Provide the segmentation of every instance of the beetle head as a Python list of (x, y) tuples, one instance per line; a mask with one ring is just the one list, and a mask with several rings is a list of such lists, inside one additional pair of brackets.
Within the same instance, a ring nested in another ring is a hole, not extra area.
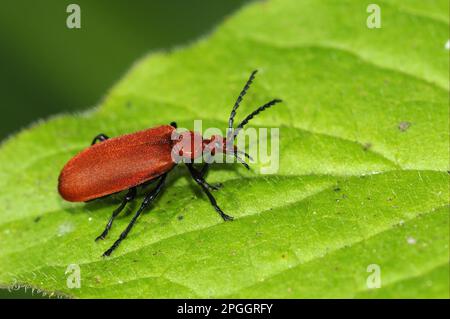
[(216, 154), (222, 153), (228, 155), (234, 156), (238, 162), (242, 163), (247, 168), (249, 168), (247, 164), (239, 155), (240, 154), (252, 160), (248, 154), (237, 149), (236, 145), (234, 145), (234, 141), (239, 133), (249, 121), (253, 119), (255, 116), (276, 104), (282, 102), (280, 99), (274, 99), (256, 109), (248, 115), (234, 128), (234, 119), (237, 109), (255, 77), (257, 71), (254, 70), (237, 99), (232, 109), (228, 122), (228, 129), (227, 136), (223, 137), (219, 135), (213, 135), (208, 139), (203, 139), (200, 133), (189, 131), (180, 133), (176, 136), (174, 145), (172, 151), (172, 157), (176, 163), (178, 159), (191, 161), (205, 154), (213, 156)]
[(207, 154), (211, 154), (213, 156), (216, 154), (222, 153), (228, 155), (233, 156), (248, 169), (249, 169), (248, 165), (243, 159), (238, 156), (238, 154), (242, 154), (248, 158), (251, 159), (248, 154), (239, 150), (236, 145), (233, 145), (233, 139), (229, 140), (219, 135), (213, 135), (208, 139), (203, 139), (203, 152)]

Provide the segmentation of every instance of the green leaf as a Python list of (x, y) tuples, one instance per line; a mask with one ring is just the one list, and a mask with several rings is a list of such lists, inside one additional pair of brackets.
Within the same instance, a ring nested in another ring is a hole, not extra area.
[[(449, 227), (448, 52), (445, 48), (449, 26), (447, 1), (379, 1), (383, 25), (379, 30), (366, 28), (367, 1), (317, 1), (279, 0), (251, 4), (229, 19), (208, 38), (169, 54), (152, 54), (138, 62), (108, 94), (98, 108), (88, 113), (61, 116), (37, 124), (5, 142), (0, 149), (0, 203), (0, 282), (4, 287), (15, 283), (70, 297), (287, 297), (449, 297)], [(100, 132), (113, 136), (175, 121), (182, 127), (192, 128), (194, 119), (204, 119), (203, 127), (225, 127), (231, 106), (249, 74), (255, 67), (261, 71), (238, 113), (240, 118), (275, 96), (286, 101), (254, 119), (253, 127), (280, 127), (280, 171), (274, 175), (261, 175), (257, 163), (249, 173), (240, 165), (216, 165), (207, 176), (210, 183), (222, 182), (224, 187), (214, 194), (224, 211), (235, 217), (235, 221), (224, 223), (188, 176), (185, 168), (179, 165), (170, 176), (167, 188), (154, 206), (140, 218), (130, 235), (109, 259), (99, 257), (127, 225), (132, 216), (125, 214), (116, 221), (108, 238), (102, 242), (94, 242), (121, 197), (116, 196), (84, 204), (65, 203), (56, 191), (58, 173), (66, 161), (82, 149)], [(81, 289), (68, 289), (65, 272), (69, 264), (78, 264), (81, 271)], [(369, 265), (380, 266), (381, 289), (368, 289)]]

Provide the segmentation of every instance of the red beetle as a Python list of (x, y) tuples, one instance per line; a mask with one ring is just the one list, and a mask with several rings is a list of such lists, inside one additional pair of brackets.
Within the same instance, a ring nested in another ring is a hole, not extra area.
[[(251, 84), (257, 71), (253, 71), (236, 101), (229, 118), (229, 130), (226, 138), (216, 135), (204, 140), (199, 133), (188, 131), (180, 134), (175, 132), (177, 127), (173, 121), (170, 125), (165, 125), (110, 139), (104, 134), (97, 135), (90, 146), (71, 159), (64, 167), (60, 174), (58, 188), (60, 195), (66, 200), (74, 202), (84, 202), (127, 190), (128, 191), (120, 205), (112, 214), (103, 232), (96, 239), (104, 239), (110, 229), (115, 218), (136, 195), (136, 188), (157, 179), (156, 187), (146, 195), (140, 207), (129, 224), (110, 248), (102, 256), (108, 256), (116, 249), (129, 232), (142, 212), (159, 194), (164, 184), (167, 174), (177, 163), (174, 159), (174, 154), (178, 155), (186, 165), (193, 179), (198, 183), (209, 199), (215, 209), (225, 221), (234, 219), (222, 211), (210, 191), (215, 190), (219, 187), (207, 183), (204, 178), (209, 166), (207, 161), (200, 170), (192, 165), (193, 160), (207, 154), (223, 153), (234, 156), (238, 161), (248, 168), (248, 166), (238, 154), (249, 157), (246, 153), (239, 151), (233, 142), (241, 129), (257, 114), (281, 101), (277, 98), (260, 107), (250, 114), (233, 130), (234, 116), (239, 105)], [(202, 143), (192, 143), (198, 140)]]

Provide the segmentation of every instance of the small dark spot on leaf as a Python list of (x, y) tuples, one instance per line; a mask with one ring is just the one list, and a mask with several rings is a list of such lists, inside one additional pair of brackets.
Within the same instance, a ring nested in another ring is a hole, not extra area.
[(41, 216), (37, 216), (34, 220), (35, 223), (37, 223), (41, 220)]
[(283, 254), (280, 256), (284, 259), (287, 257), (285, 256), (287, 255)]
[(392, 201), (393, 200), (390, 196), (389, 198), (388, 196), (387, 201)]
[(398, 124), (398, 129), (403, 132), (405, 132), (411, 125), (411, 123), (406, 121), (403, 121)]
[(184, 217), (183, 215), (179, 215), (178, 217), (177, 215), (177, 219), (181, 221), (182, 219), (183, 221)]
[(365, 143), (363, 146), (363, 150), (365, 151), (369, 150), (372, 146), (373, 145), (369, 142)]
[(340, 187), (335, 187), (334, 190), (335, 192), (339, 192), (341, 190)]

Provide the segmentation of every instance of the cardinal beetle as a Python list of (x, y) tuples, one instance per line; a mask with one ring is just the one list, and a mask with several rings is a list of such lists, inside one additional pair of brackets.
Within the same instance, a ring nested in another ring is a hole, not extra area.
[[(71, 159), (63, 168), (59, 177), (58, 191), (65, 200), (73, 202), (84, 202), (127, 190), (126, 194), (118, 208), (114, 210), (104, 230), (95, 240), (104, 239), (108, 233), (114, 220), (124, 207), (136, 197), (137, 187), (146, 185), (152, 181), (157, 181), (156, 186), (145, 197), (142, 203), (129, 224), (110, 248), (102, 256), (109, 256), (127, 236), (140, 215), (155, 199), (161, 191), (168, 173), (177, 164), (173, 159), (172, 150), (182, 157), (192, 177), (205, 193), (213, 207), (225, 221), (234, 219), (230, 216), (225, 214), (217, 204), (210, 190), (217, 190), (217, 186), (208, 184), (204, 178), (209, 166), (208, 161), (200, 168), (193, 167), (192, 160), (201, 157), (207, 150), (210, 154), (221, 153), (233, 156), (248, 169), (248, 165), (238, 154), (251, 158), (246, 153), (238, 150), (233, 144), (240, 130), (257, 114), (280, 102), (280, 99), (275, 99), (258, 108), (247, 116), (237, 127), (233, 129), (234, 118), (238, 107), (251, 84), (257, 71), (255, 69), (249, 78), (233, 106), (229, 119), (227, 138), (215, 135), (208, 139), (204, 139), (199, 133), (190, 131), (179, 134), (173, 140), (172, 135), (177, 127), (175, 122), (165, 125), (109, 139), (105, 134), (98, 134), (93, 140), (91, 146), (85, 149)], [(201, 141), (200, 145), (191, 145), (197, 136)]]

